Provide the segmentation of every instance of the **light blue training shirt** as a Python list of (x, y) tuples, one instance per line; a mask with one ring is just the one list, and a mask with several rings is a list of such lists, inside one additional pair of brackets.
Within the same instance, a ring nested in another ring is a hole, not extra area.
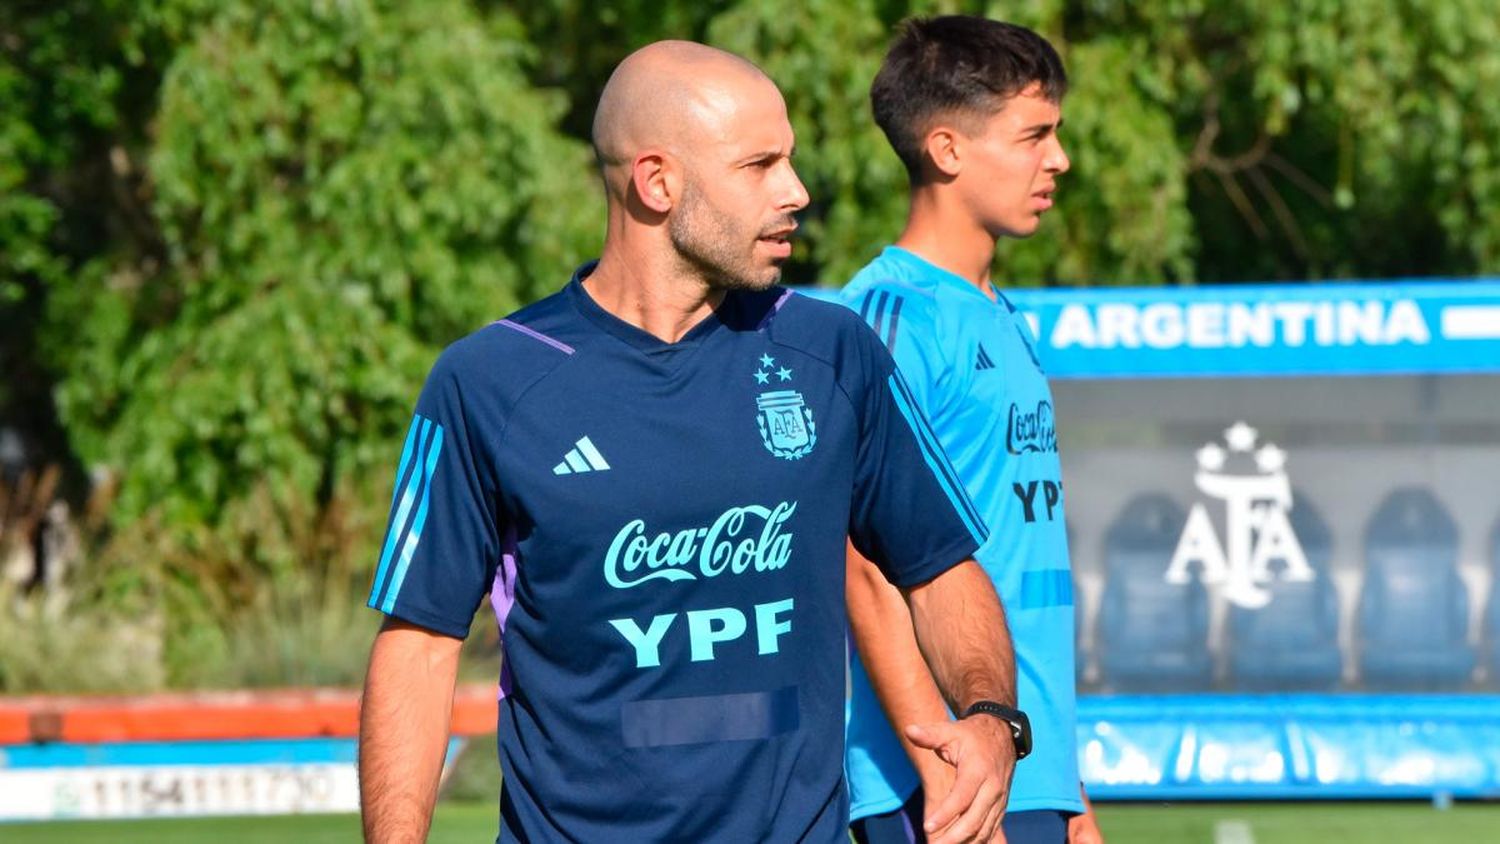
[[(1064, 515), (1064, 500), (1051, 394), (1029, 325), (1000, 292), (994, 302), (974, 285), (900, 247), (890, 246), (855, 276), (839, 295), (884, 341), (991, 533), (976, 555), (1003, 601), (1016, 654), (1019, 704), (1033, 728), (1034, 751), (1017, 765), (1007, 811), (1050, 809), (1082, 813), (1075, 733), (1074, 600)], [(857, 653), (852, 659), (846, 765), (851, 794), (851, 820), (899, 809), (920, 782), (877, 701)]]

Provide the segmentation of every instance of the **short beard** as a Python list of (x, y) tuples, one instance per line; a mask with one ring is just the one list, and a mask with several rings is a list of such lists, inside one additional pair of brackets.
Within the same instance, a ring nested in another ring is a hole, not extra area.
[(700, 199), (696, 190), (689, 189), (685, 194), (681, 205), (669, 219), (668, 232), (674, 247), (684, 263), (703, 278), (711, 289), (723, 292), (738, 290), (763, 291), (779, 282), (781, 275), (780, 267), (773, 267), (765, 277), (758, 277), (748, 263), (747, 256), (734, 255), (734, 245), (739, 239), (734, 221), (717, 209)]

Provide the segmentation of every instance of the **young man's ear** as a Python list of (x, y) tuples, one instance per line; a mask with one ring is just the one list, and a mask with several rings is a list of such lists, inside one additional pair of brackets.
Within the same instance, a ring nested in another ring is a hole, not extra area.
[(936, 175), (951, 178), (957, 176), (962, 168), (963, 153), (960, 134), (952, 127), (939, 125), (928, 132), (924, 139), (924, 151), (929, 164), (934, 170)]

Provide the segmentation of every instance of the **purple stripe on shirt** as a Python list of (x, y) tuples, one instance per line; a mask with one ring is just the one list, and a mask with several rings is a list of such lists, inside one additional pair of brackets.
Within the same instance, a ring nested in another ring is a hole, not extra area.
[(490, 598), (499, 629), (502, 660), (499, 687), (499, 698), (504, 699), (513, 689), (513, 679), (505, 652), (505, 630), (507, 618), (514, 604), (519, 550), (515, 530), (512, 526), (506, 532), (502, 540), (501, 557), (492, 586)]
[(757, 326), (756, 331), (764, 329), (769, 322), (785, 303), (793, 294), (793, 291), (788, 289), (782, 295), (775, 303), (772, 309), (764, 316), (762, 320)]
[(540, 333), (528, 327), (507, 319), (501, 319), (495, 323), (510, 328), (547, 344), (569, 355), (574, 354), (575, 348)]

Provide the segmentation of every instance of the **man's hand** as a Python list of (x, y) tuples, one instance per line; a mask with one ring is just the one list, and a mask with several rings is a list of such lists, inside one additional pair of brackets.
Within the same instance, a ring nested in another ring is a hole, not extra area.
[(924, 827), (932, 843), (1005, 841), (999, 827), (1015, 762), (1015, 746), (1008, 722), (983, 713), (955, 723), (946, 720), (949, 709), (960, 712), (965, 702), (992, 700), (1015, 705), (1014, 655), (1001, 606), (986, 573), (971, 559), (906, 592), (905, 600), (851, 544), (847, 558), (847, 590), (850, 626), (873, 689), (892, 725), (905, 725), (903, 745), (920, 776), (924, 795)]
[[(1013, 707), (1016, 699), (1014, 657), (1002, 608), (990, 579), (971, 558), (906, 592), (916, 640), (951, 711), (959, 712), (975, 700), (993, 700)], [(914, 746), (930, 750), (955, 769), (953, 788), (927, 817), (923, 825), (934, 844), (993, 840), (1003, 815), (1015, 762), (1015, 746), (1009, 723), (990, 715), (978, 714), (955, 722), (909, 721), (904, 734)]]
[(905, 728), (906, 737), (916, 746), (930, 750), (954, 769), (953, 787), (934, 809), (933, 804), (940, 796), (929, 792), (924, 827), (930, 844), (963, 844), (967, 842), (991, 842), (999, 834), (1016, 758), (1014, 741), (1009, 724), (993, 716), (980, 714), (958, 721), (911, 725)]

